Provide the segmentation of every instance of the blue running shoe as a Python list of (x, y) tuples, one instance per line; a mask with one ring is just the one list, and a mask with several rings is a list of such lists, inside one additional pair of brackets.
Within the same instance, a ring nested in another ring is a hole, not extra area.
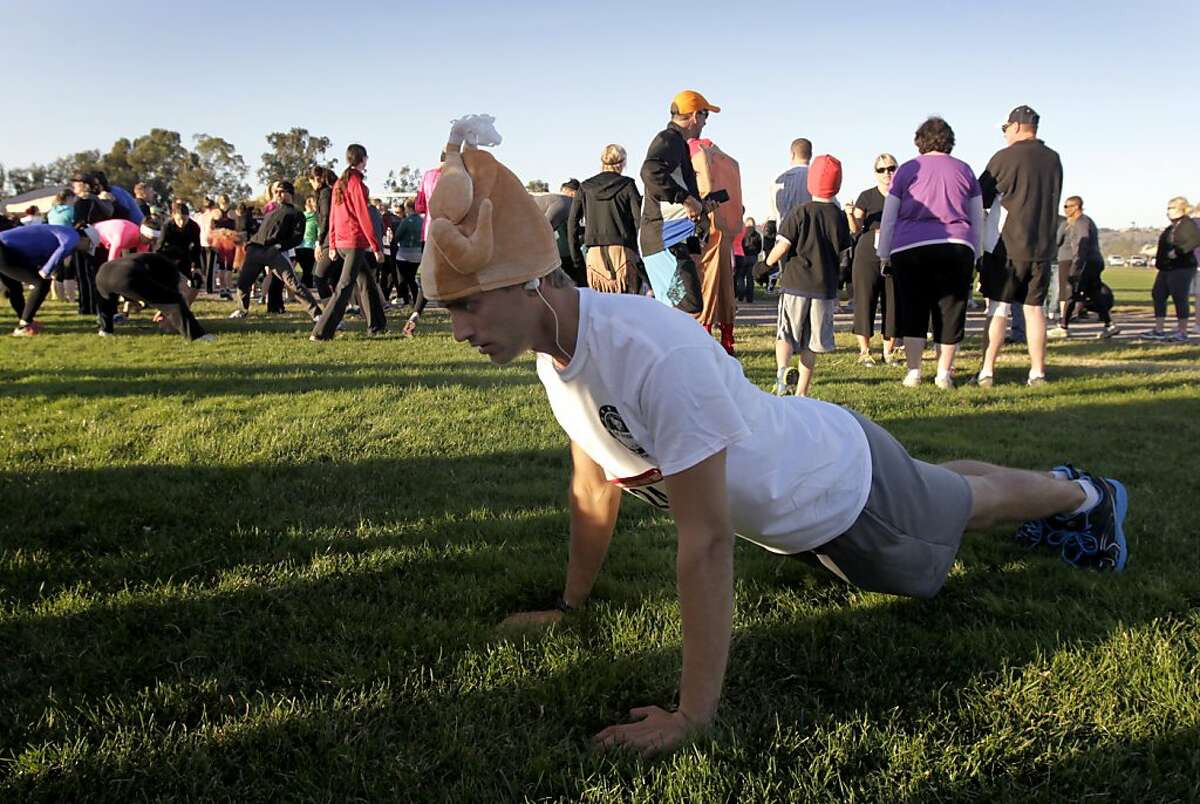
[(1049, 518), (1048, 525), (1055, 530), (1062, 532), (1061, 553), (1063, 560), (1075, 566), (1105, 571), (1122, 572), (1129, 556), (1122, 525), (1128, 509), (1127, 491), (1121, 483), (1113, 479), (1097, 478), (1081, 472), (1081, 478), (1091, 483), (1100, 494), (1100, 502), (1090, 511), (1068, 517), (1058, 516)]
[[(1055, 526), (1047, 519), (1027, 520), (1020, 525), (1013, 535), (1014, 540), (1028, 549), (1033, 549), (1045, 545), (1056, 549), (1060, 548), (1067, 533), (1060, 528)], [(1052, 471), (1063, 476), (1069, 480), (1077, 480), (1082, 475), (1069, 462), (1054, 467)]]

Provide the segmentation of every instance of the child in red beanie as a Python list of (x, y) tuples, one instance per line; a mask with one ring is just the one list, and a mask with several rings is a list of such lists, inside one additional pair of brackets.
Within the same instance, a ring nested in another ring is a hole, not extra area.
[[(822, 155), (814, 158), (808, 173), (808, 187), (812, 200), (794, 207), (781, 221), (775, 246), (758, 273), (768, 273), (782, 259), (783, 265), (779, 279), (780, 293), (776, 340), (777, 379), (775, 393), (807, 396), (815, 363), (815, 354), (834, 351), (834, 319), (839, 273), (840, 254), (853, 245), (845, 215), (834, 200), (842, 181), (841, 163), (834, 156)], [(795, 352), (799, 354), (799, 369), (790, 365)]]

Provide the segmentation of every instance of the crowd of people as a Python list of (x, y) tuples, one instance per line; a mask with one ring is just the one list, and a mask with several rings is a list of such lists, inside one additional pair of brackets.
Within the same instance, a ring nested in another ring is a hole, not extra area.
[[(1123, 527), (1129, 499), (1121, 482), (1062, 463), (1045, 472), (1025, 471), (966, 459), (935, 466), (915, 459), (885, 430), (858, 413), (807, 397), (818, 354), (831, 352), (839, 285), (850, 284), (860, 363), (869, 364), (877, 319), (887, 364), (904, 351), (906, 386), (919, 385), (926, 337), (938, 344), (935, 384), (949, 390), (976, 274), (988, 309), (984, 362), (973, 382), (988, 388), (1011, 319), (1023, 314), (1030, 361), (1028, 385), (1044, 384), (1048, 295), (1067, 335), (1079, 305), (1097, 310), (1112, 336), (1095, 227), (1074, 195), (1058, 211), (1064, 176), (1058, 155), (1038, 138), (1039, 115), (1026, 105), (1013, 109), (1002, 129), (1006, 143), (979, 173), (953, 155), (955, 133), (943, 118), (928, 118), (914, 132), (917, 156), (903, 163), (887, 152), (874, 159), (875, 183), (842, 206), (842, 162), (800, 137), (791, 144), (791, 163), (771, 186), (769, 218), (761, 228), (745, 217), (738, 162), (701, 133), (720, 108), (690, 89), (673, 97), (668, 125), (652, 137), (640, 169), (643, 191), (625, 172), (628, 152), (616, 143), (603, 148), (597, 174), (535, 198), (486, 148), (501, 142), (489, 116), (456, 119), (437, 167), (423, 175), (415, 198), (389, 211), (366, 188), (367, 150), (351, 144), (341, 175), (315, 165), (308, 176), (312, 192), (300, 210), (290, 181), (274, 181), (261, 221), (250, 207), (219, 198), (195, 214), (178, 198), (162, 216), (145, 186), (126, 193), (98, 174), (79, 174), (45, 221), (0, 231), (0, 273), (19, 321), (15, 336), (37, 334), (36, 313), (54, 281), (69, 281), (81, 313), (100, 316), (102, 336), (112, 334), (120, 299), (159, 307), (162, 325), (192, 342), (211, 339), (189, 307), (201, 288), (229, 300), (232, 318), (248, 317), (255, 287), (261, 285), (268, 312), (280, 309), (285, 289), (312, 317), (311, 341), (333, 339), (352, 305), (360, 310), (369, 333), (384, 333), (389, 304), (412, 304), (406, 331), (412, 333), (428, 296), (448, 311), (452, 336), (500, 365), (533, 350), (552, 413), (571, 441), (570, 548), (564, 586), (550, 609), (514, 614), (509, 623), (559, 622), (586, 603), (608, 551), (623, 491), (672, 514), (677, 530), (683, 664), (677, 708), (635, 708), (631, 721), (600, 731), (596, 741), (650, 752), (672, 748), (716, 717), (730, 645), (733, 537), (816, 564), (862, 589), (918, 597), (934, 596), (944, 584), (965, 533), (1013, 521), (1020, 544), (1050, 551), (1077, 567), (1120, 573), (1129, 558)], [(1172, 200), (1160, 242), (1154, 295), (1158, 337), (1165, 337), (1165, 301), (1174, 298), (1180, 336), (1185, 338), (1200, 232), (1182, 198)], [(774, 395), (749, 383), (735, 355), (736, 303), (753, 301), (757, 279), (778, 290)]]
[[(1026, 105), (1013, 110), (1002, 129), (1006, 144), (980, 173), (952, 155), (956, 136), (946, 120), (930, 117), (915, 132), (916, 157), (902, 164), (886, 151), (874, 159), (875, 184), (841, 207), (835, 199), (841, 188), (842, 163), (831, 154), (817, 155), (805, 137), (791, 142), (789, 166), (769, 188), (767, 221), (761, 227), (744, 213), (738, 163), (701, 134), (716, 107), (689, 90), (675, 99), (680, 112), (653, 140), (639, 172), (645, 196), (627, 169), (627, 149), (614, 143), (604, 147), (597, 174), (534, 198), (554, 231), (560, 263), (576, 283), (598, 291), (650, 295), (696, 318), (709, 332), (718, 327), (723, 347), (733, 355), (737, 304), (754, 302), (756, 282), (778, 294), (775, 390), (781, 394), (808, 394), (817, 355), (832, 351), (839, 290), (847, 292), (861, 365), (876, 366), (870, 343), (879, 329), (883, 364), (908, 366), (903, 385), (920, 385), (927, 337), (936, 342), (936, 386), (954, 388), (955, 360), (975, 286), (988, 301), (982, 366), (971, 381), (986, 388), (994, 382), (995, 360), (1013, 328), (1028, 345), (1030, 386), (1045, 382), (1046, 338), (1070, 338), (1071, 324), (1094, 310), (1102, 322), (1099, 338), (1116, 334), (1097, 230), (1078, 195), (1066, 198), (1059, 215), (1063, 178), (1059, 156), (1037, 137), (1039, 115)], [(189, 312), (199, 291), (233, 302), (229, 318), (247, 318), (256, 295), (268, 313), (284, 312), (285, 297), (299, 302), (313, 321), (312, 341), (330, 340), (343, 327), (346, 314), (362, 315), (369, 335), (386, 332), (388, 311), (411, 307), (403, 332), (412, 336), (426, 303), (416, 278), (431, 224), (428, 207), (442, 168), (425, 172), (414, 198), (387, 203), (371, 196), (363, 180), (369, 156), (362, 145), (349, 146), (342, 174), (313, 165), (302, 210), (289, 180), (272, 181), (263, 209), (220, 195), (191, 204), (180, 198), (160, 209), (152, 187), (139, 183), (129, 192), (96, 171), (76, 175), (44, 216), (35, 208), (0, 221), (0, 278), (18, 320), (14, 336), (31, 336), (41, 331), (35, 317), (48, 293), (78, 303), (80, 314), (99, 316), (101, 335), (112, 334), (118, 299), (161, 307), (160, 324), (193, 340), (211, 339)], [(1196, 268), (1200, 234), (1186, 199), (1177, 196), (1168, 207), (1169, 224), (1160, 237), (1153, 297), (1156, 322), (1146, 339), (1187, 340), (1190, 296), (1200, 294)], [(1166, 331), (1167, 299), (1173, 301), (1177, 330)]]

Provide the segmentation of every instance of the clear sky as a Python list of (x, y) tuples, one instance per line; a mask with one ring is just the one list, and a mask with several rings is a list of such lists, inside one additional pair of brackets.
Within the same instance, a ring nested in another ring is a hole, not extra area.
[(626, 145), (635, 175), (650, 139), (666, 123), (669, 100), (681, 88), (696, 88), (724, 110), (712, 116), (705, 134), (741, 163), (747, 211), (762, 219), (770, 180), (786, 167), (790, 140), (803, 135), (845, 164), (844, 199), (873, 184), (872, 160), (880, 150), (911, 158), (913, 130), (929, 113), (945, 116), (958, 135), (955, 153), (978, 171), (1003, 143), (998, 126), (1012, 106), (1029, 103), (1042, 115), (1041, 137), (1064, 158), (1066, 194), (1080, 194), (1100, 226), (1163, 225), (1167, 199), (1180, 194), (1200, 203), (1200, 173), (1195, 144), (1200, 130), (1200, 75), (1195, 68), (1200, 5), (1189, 2), (979, 2), (975, 0), (843, 4), (751, 3), (544, 2), (374, 3), (132, 0), (108, 6), (0, 1), (6, 71), (0, 138), (0, 162), (15, 167), (89, 148), (107, 149), (118, 136), (136, 137), (154, 127), (226, 137), (256, 169), (268, 132), (299, 126), (334, 140), (333, 156), (357, 140), (372, 154), (367, 184), (379, 188), (389, 167), (434, 165), (452, 118), (467, 113), (492, 113), (505, 142), (495, 151), (523, 180), (585, 178), (598, 170), (600, 149), (608, 141)]

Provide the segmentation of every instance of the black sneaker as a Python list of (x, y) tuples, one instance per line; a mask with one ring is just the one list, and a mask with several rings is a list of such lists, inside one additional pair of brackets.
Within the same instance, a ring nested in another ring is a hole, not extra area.
[(1058, 515), (1048, 518), (1047, 525), (1062, 534), (1061, 547), (1063, 560), (1075, 566), (1117, 572), (1122, 572), (1127, 561), (1128, 551), (1122, 526), (1129, 506), (1127, 492), (1121, 483), (1113, 479), (1098, 478), (1086, 473), (1080, 473), (1080, 479), (1090, 482), (1100, 495), (1100, 502), (1091, 511), (1071, 516)]

